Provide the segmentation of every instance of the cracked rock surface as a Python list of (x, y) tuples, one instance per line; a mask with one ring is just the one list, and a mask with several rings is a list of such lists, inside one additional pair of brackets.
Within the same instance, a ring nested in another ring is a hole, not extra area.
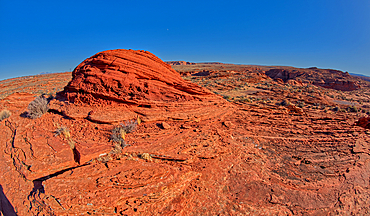
[[(37, 95), (26, 93), (15, 93), (0, 100), (0, 108), (9, 110), (13, 115), (0, 122), (0, 182), (3, 193), (0, 198), (7, 199), (17, 215), (247, 215), (369, 215), (370, 191), (370, 144), (369, 130), (358, 125), (357, 120), (366, 114), (334, 111), (327, 108), (337, 103), (323, 93), (330, 90), (310, 86), (305, 95), (306, 87), (294, 87), (275, 81), (263, 74), (254, 72), (253, 68), (232, 71), (220, 68), (228, 65), (218, 65), (219, 69), (194, 78), (190, 73), (199, 74), (199, 69), (194, 69), (187, 75), (181, 76), (152, 54), (141, 51), (116, 50), (99, 53), (81, 63), (73, 73), (73, 77), (63, 92), (50, 102), (50, 111), (36, 120), (23, 117), (28, 105)], [(111, 141), (111, 131), (117, 124), (140, 117), (142, 121), (135, 130), (125, 136), (125, 147), (121, 148)], [(267, 89), (255, 88), (236, 89), (242, 83), (253, 83), (257, 84), (267, 82), (275, 87)], [(130, 78), (136, 87), (148, 82), (148, 94), (139, 94), (137, 88), (130, 89)], [(105, 84), (105, 80), (123, 84), (125, 90)], [(55, 132), (62, 127), (68, 128), (70, 137)], [(72, 141), (78, 154), (78, 161), (70, 145)], [(223, 97), (213, 93), (218, 88)], [(291, 101), (281, 105), (283, 99)], [(204, 88), (211, 81), (215, 84)], [(166, 91), (157, 95), (156, 90)], [(303, 100), (306, 105), (298, 108)], [(317, 103), (325, 104), (317, 108)]]

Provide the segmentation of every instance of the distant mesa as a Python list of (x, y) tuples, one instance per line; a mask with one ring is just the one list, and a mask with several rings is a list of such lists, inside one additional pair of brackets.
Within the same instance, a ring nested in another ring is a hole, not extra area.
[(217, 62), (203, 62), (197, 63), (182, 61), (166, 61), (167, 64), (172, 65), (190, 65), (205, 64), (210, 64), (221, 65), (225, 63)]
[(197, 64), (216, 64), (217, 65), (224, 64), (226, 63), (216, 62), (202, 62)]
[(286, 83), (291, 83), (298, 80), (311, 84), (322, 87), (327, 88), (344, 91), (351, 91), (360, 89), (360, 86), (356, 78), (348, 74), (348, 72), (345, 73), (341, 71), (330, 69), (317, 69), (316, 67), (312, 67), (307, 69), (271, 69), (265, 72), (266, 75), (273, 79), (277, 80), (281, 80)]
[(183, 61), (166, 61), (167, 64), (172, 65), (196, 65), (196, 63), (189, 62)]

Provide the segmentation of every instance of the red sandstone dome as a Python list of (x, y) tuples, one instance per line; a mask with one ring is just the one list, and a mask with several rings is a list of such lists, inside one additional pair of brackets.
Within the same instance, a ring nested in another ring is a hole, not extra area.
[(151, 53), (147, 51), (118, 49), (100, 52), (89, 58), (84, 61), (74, 69), (72, 81), (65, 87), (64, 93), (70, 102), (81, 102), (91, 104), (97, 102), (100, 104), (107, 101), (112, 101), (135, 105), (144, 105), (155, 102), (182, 102), (192, 100), (200, 101), (209, 98), (214, 98), (215, 95), (208, 90), (190, 82), (183, 80), (180, 75), (167, 64)]
[(221, 97), (204, 88), (185, 80), (174, 70), (167, 64), (151, 53), (146, 51), (140, 51), (117, 49), (100, 52), (85, 60), (75, 68), (72, 75), (72, 79), (60, 94), (63, 100), (54, 100), (51, 104), (51, 108), (73, 119), (87, 118), (95, 122), (104, 123), (112, 123), (121, 121), (131, 119), (138, 115), (145, 121), (168, 120), (190, 120), (206, 118), (211, 118), (225, 112), (230, 105)]

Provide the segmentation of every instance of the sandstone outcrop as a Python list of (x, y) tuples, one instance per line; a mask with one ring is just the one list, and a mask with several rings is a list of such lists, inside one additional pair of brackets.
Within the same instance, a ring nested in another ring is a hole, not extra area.
[(137, 115), (141, 115), (144, 121), (165, 120), (169, 119), (188, 120), (199, 118), (209, 118), (225, 109), (221, 108), (227, 106), (221, 98), (208, 90), (190, 82), (183, 80), (180, 75), (167, 64), (151, 53), (146, 51), (122, 50), (109, 50), (97, 54), (87, 59), (75, 68), (72, 74), (72, 80), (59, 95), (59, 96), (68, 102), (53, 101), (51, 108), (63, 113), (67, 116), (75, 119), (80, 118), (88, 118), (93, 121), (104, 123), (112, 123), (134, 118)]
[(352, 76), (347, 73), (342, 72), (337, 70), (319, 69), (314, 67), (306, 69), (270, 69), (264, 73), (271, 78), (276, 80), (281, 79), (286, 83), (290, 83), (297, 84), (296, 82), (301, 83), (302, 81), (307, 84), (311, 84), (322, 87), (327, 88), (344, 91), (351, 91), (360, 89), (360, 86), (358, 82), (358, 78)]
[[(13, 213), (20, 215), (368, 215), (370, 199), (370, 140), (367, 127), (369, 119), (357, 121), (361, 117), (367, 117), (369, 88), (363, 82), (361, 91), (349, 92), (340, 92), (306, 84), (315, 80), (327, 80), (323, 77), (292, 79), (278, 83), (267, 77), (264, 72), (272, 68), (224, 64), (184, 65), (180, 66), (190, 75), (182, 77), (198, 85), (182, 80), (171, 70), (147, 52), (116, 50), (101, 53), (87, 60), (76, 69), (71, 83), (52, 74), (49, 81), (45, 76), (0, 82), (0, 98), (5, 91), (4, 99), (0, 101), (0, 111), (4, 109), (11, 111), (11, 116), (0, 122), (0, 199), (1, 203), (0, 214)], [(50, 104), (51, 109), (40, 118), (32, 119), (23, 117), (29, 103), (38, 95), (26, 93), (9, 94), (14, 86), (21, 92), (23, 84), (21, 80), (26, 81), (22, 91), (37, 93), (37, 85), (49, 83), (46, 93), (67, 86)], [(131, 132), (125, 134), (124, 145), (119, 146), (113, 141), (112, 132), (121, 124), (130, 124), (139, 119), (144, 121)], [(349, 102), (348, 98), (362, 108), (361, 112), (346, 111), (346, 103), (337, 108), (335, 99)], [(148, 82), (147, 93), (129, 86), (141, 86)], [(58, 133), (64, 128), (68, 128), (68, 134)], [(115, 54), (121, 57), (113, 62)], [(288, 67), (276, 69), (292, 70)], [(120, 90), (118, 83), (124, 84)]]
[(196, 65), (196, 63), (189, 62), (183, 61), (166, 61), (167, 64), (172, 65)]
[(313, 83), (315, 84), (322, 87), (327, 88), (344, 91), (351, 91), (360, 89), (360, 85), (357, 82), (344, 80), (327, 80), (323, 83)]
[(362, 127), (366, 129), (370, 129), (370, 117), (361, 117), (356, 123), (356, 125)]
[(305, 73), (304, 72), (296, 71), (292, 71), (281, 69), (272, 69), (270, 70), (265, 72), (265, 74), (273, 79), (277, 79), (279, 78), (283, 80), (285, 82), (291, 79), (293, 79), (297, 77), (301, 76)]
[(109, 50), (97, 54), (87, 59), (75, 68), (72, 74), (72, 80), (65, 88), (64, 93), (68, 100), (74, 103), (82, 102), (87, 104), (100, 103), (105, 101), (125, 103), (130, 105), (147, 106), (153, 103), (181, 102), (214, 98), (214, 94), (203, 88), (182, 79), (181, 76), (168, 65), (149, 52), (145, 51), (123, 50)]

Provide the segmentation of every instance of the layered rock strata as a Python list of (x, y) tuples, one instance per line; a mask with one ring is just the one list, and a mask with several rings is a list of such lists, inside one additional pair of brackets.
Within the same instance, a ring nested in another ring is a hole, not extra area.
[(187, 120), (215, 116), (225, 105), (224, 100), (220, 97), (206, 89), (187, 81), (183, 80), (180, 75), (167, 64), (162, 61), (157, 57), (149, 52), (144, 51), (125, 50), (121, 49), (101, 52), (87, 59), (75, 68), (72, 75), (72, 81), (68, 83), (64, 90), (59, 96), (67, 101), (52, 101), (52, 108), (74, 119), (81, 118), (88, 118), (93, 121), (105, 123), (112, 123), (133, 118), (136, 115), (141, 115), (144, 121), (164, 120), (168, 119), (181, 120)]

